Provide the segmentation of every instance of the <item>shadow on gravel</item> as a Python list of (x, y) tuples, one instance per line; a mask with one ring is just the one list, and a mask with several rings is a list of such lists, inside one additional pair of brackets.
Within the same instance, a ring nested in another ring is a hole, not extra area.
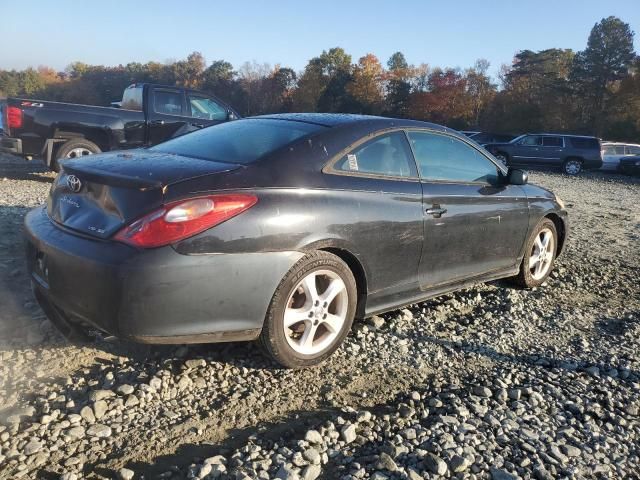
[(4, 154), (0, 154), (0, 179), (6, 178), (8, 180), (27, 180), (48, 183), (52, 183), (56, 175), (46, 168), (40, 160), (27, 161), (21, 158)]

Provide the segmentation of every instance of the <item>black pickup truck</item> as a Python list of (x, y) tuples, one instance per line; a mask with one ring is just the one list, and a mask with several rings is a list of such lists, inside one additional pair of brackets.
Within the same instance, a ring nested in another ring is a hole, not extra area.
[(88, 155), (105, 151), (150, 146), (203, 127), (239, 118), (238, 112), (214, 96), (188, 89), (150, 84), (133, 84), (125, 89), (122, 100), (118, 107), (104, 107), (15, 98), (8, 98), (3, 110), (4, 131), (0, 139), (0, 152), (20, 155), (26, 158), (41, 157), (46, 165), (53, 170), (58, 170), (58, 160)]

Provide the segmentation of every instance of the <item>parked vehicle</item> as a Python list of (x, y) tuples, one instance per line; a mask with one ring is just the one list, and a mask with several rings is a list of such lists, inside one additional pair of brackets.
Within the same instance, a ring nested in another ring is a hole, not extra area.
[(505, 134), (498, 134), (486, 132), (477, 132), (473, 134), (468, 136), (472, 139), (477, 143), (481, 145), (485, 145), (491, 143), (505, 143), (509, 142), (514, 139), (517, 135)]
[(490, 143), (485, 145), (486, 149), (507, 166), (534, 167), (546, 167), (561, 168), (563, 172), (569, 175), (577, 175), (583, 170), (600, 168), (602, 164), (601, 146), (599, 139), (595, 137), (559, 134), (524, 134), (507, 143)]
[(5, 133), (0, 139), (0, 152), (10, 153), (28, 158), (39, 156), (50, 169), (57, 170), (60, 159), (80, 157), (106, 151), (149, 146), (200, 128), (238, 118), (237, 112), (220, 100), (210, 95), (182, 88), (148, 84), (133, 84), (125, 89), (120, 108), (103, 107), (15, 98), (8, 98), (5, 116)]
[(5, 106), (6, 102), (4, 100), (0, 100), (0, 135), (2, 135), (3, 131), (3, 113)]
[(618, 168), (619, 172), (624, 174), (636, 176), (640, 176), (640, 155), (634, 155), (632, 156), (626, 156), (620, 160)]
[(640, 155), (640, 145), (636, 144), (631, 144), (619, 142), (602, 142), (602, 152), (603, 164), (600, 170), (609, 171), (618, 171), (621, 159), (629, 156)]
[(34, 209), (26, 216), (27, 260), (36, 298), (53, 323), (68, 335), (80, 335), (82, 326), (91, 326), (124, 338), (151, 343), (211, 342), (259, 339), (275, 360), (290, 368), (318, 364), (336, 350), (350, 330), (354, 317), (363, 318), (484, 281), (508, 276), (525, 288), (543, 284), (567, 238), (567, 213), (560, 199), (546, 189), (528, 184), (526, 172), (506, 168), (476, 144), (451, 129), (423, 122), (341, 114), (282, 114), (245, 119), (204, 129), (150, 148), (63, 161), (46, 206)]

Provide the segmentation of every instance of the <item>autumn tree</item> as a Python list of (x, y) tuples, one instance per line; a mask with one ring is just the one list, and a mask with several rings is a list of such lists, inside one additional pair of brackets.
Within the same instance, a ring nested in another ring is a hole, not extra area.
[(383, 68), (376, 56), (372, 54), (367, 54), (359, 59), (358, 63), (353, 70), (352, 78), (346, 87), (347, 91), (358, 105), (360, 113), (375, 114), (381, 113), (383, 107), (384, 97), (383, 84)]

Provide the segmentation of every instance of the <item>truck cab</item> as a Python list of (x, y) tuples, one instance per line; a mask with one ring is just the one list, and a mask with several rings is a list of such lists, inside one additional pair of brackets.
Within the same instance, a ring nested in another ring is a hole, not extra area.
[(106, 151), (151, 146), (198, 129), (239, 118), (238, 112), (216, 97), (199, 91), (172, 86), (139, 83), (131, 85), (124, 90), (122, 102), (114, 102), (111, 107), (105, 107), (15, 98), (9, 98), (3, 112), (4, 132), (0, 139), (0, 152), (15, 154), (27, 158), (40, 157), (49, 168), (57, 170), (59, 160), (78, 157)]

